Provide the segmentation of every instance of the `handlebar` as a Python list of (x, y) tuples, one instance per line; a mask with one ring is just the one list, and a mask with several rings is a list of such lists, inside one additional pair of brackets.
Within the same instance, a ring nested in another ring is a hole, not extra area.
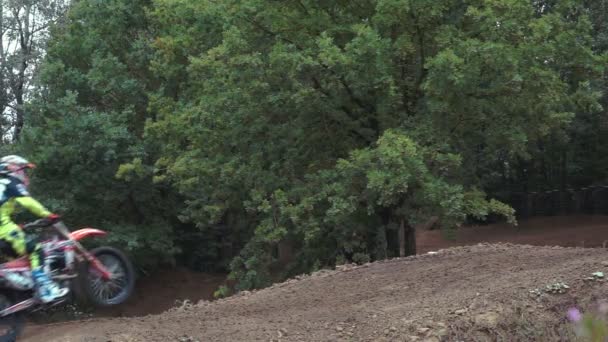
[(37, 220), (23, 225), (23, 229), (35, 228), (39, 227), (43, 227), (45, 228), (51, 226), (57, 222), (53, 222), (47, 218), (42, 218)]
[(42, 227), (45, 228), (51, 226), (64, 238), (67, 240), (69, 240), (80, 254), (75, 254), (79, 261), (84, 260), (91, 262), (96, 262), (94, 257), (91, 257), (84, 247), (76, 240), (72, 239), (69, 228), (61, 221), (54, 221), (47, 218), (42, 218), (35, 221), (28, 223), (23, 226), (23, 229), (38, 227)]
[(61, 221), (57, 221), (51, 220), (47, 218), (42, 218), (35, 221), (23, 225), (22, 229), (37, 228), (44, 228), (53, 227), (55, 231), (59, 233), (61, 237), (71, 241), (72, 239), (69, 228)]

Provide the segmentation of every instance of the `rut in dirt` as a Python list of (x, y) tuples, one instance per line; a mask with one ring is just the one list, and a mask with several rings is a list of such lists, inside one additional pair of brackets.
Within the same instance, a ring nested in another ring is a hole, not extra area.
[[(325, 341), (329, 340), (374, 341), (414, 341), (423, 338), (439, 341), (480, 324), (479, 333), (489, 338), (509, 333), (505, 325), (519, 309), (525, 309), (532, 319), (552, 325), (563, 323), (563, 307), (588, 301), (591, 294), (605, 292), (605, 283), (590, 284), (582, 280), (592, 272), (607, 269), (608, 253), (602, 249), (520, 246), (506, 244), (459, 247), (428, 254), (329, 271), (322, 271), (251, 293), (243, 293), (227, 299), (176, 308), (162, 314), (138, 318), (100, 320), (37, 328), (26, 332), (24, 341), (246, 341)], [(528, 291), (561, 280), (571, 286), (570, 293), (548, 297), (541, 301), (534, 299)], [(515, 335), (510, 340), (519, 340)]]

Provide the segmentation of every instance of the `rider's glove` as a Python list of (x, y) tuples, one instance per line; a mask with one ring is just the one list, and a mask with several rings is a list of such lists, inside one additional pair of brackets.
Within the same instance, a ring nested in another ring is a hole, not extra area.
[(51, 224), (53, 224), (58, 222), (62, 219), (61, 218), (59, 215), (55, 214), (50, 214), (47, 218)]

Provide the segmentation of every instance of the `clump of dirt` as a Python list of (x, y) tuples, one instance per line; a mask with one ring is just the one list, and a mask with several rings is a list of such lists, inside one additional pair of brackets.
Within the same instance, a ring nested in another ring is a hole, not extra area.
[[(299, 277), (260, 291), (241, 293), (235, 296), (213, 302), (203, 301), (193, 304), (187, 303), (162, 314), (136, 318), (119, 318), (87, 321), (39, 327), (26, 331), (25, 341), (254, 341), (443, 341), (464, 340), (491, 341), (570, 340), (571, 333), (565, 318), (566, 309), (574, 305), (585, 308), (596, 302), (608, 288), (606, 282), (585, 280), (590, 274), (608, 269), (608, 255), (601, 249), (568, 248), (502, 244), (482, 244), (473, 246), (451, 248), (434, 253), (356, 266), (352, 265)], [(556, 284), (568, 284), (564, 293), (545, 290)]]

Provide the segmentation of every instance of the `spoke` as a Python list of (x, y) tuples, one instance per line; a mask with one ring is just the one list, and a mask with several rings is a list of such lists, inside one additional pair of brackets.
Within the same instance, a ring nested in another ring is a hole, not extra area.
[(91, 285), (96, 289), (97, 289), (101, 286), (101, 282), (100, 278), (96, 278), (91, 281)]
[(100, 298), (101, 297), (101, 293), (102, 291), (101, 287), (96, 287), (95, 292), (96, 297)]
[(104, 300), (107, 300), (108, 299), (108, 295), (107, 286), (102, 286), (102, 290), (101, 295)]
[(121, 269), (120, 265), (115, 265), (117, 264), (113, 265), (105, 268), (107, 268), (107, 269), (110, 273), (114, 273), (118, 270)]
[(93, 292), (96, 297), (104, 301), (109, 301), (122, 293), (125, 289), (128, 283), (127, 272), (123, 264), (120, 260), (108, 255), (103, 255), (97, 258), (110, 274), (110, 279), (104, 280), (99, 273), (92, 269), (89, 272), (90, 281)]
[(122, 292), (122, 288), (120, 287), (113, 286), (109, 286), (109, 291), (111, 294), (111, 298), (115, 298), (116, 296)]
[(108, 282), (108, 285), (119, 292), (123, 290), (124, 288), (123, 284), (119, 284), (115, 282)]
[(114, 260), (115, 261), (105, 262), (102, 261), (102, 262), (108, 271), (112, 273), (113, 272), (121, 267), (120, 263)]
[(126, 285), (127, 281), (126, 278), (122, 277), (118, 278), (113, 278), (111, 281), (115, 283), (122, 285), (120, 286)]
[(120, 271), (117, 271), (112, 273), (113, 277), (119, 278), (123, 278), (127, 275), (126, 274), (122, 269), (121, 267)]

